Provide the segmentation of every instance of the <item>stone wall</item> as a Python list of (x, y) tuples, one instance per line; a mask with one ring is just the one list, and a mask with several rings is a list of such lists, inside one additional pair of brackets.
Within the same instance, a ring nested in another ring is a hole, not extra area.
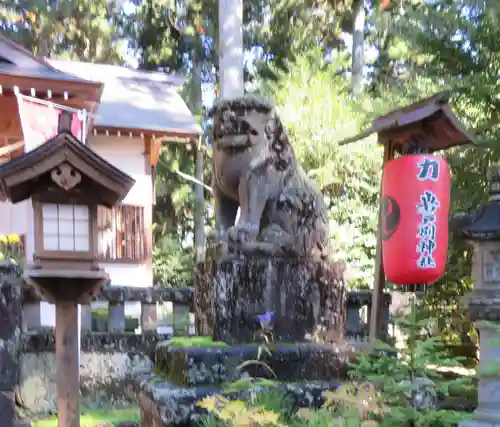
[[(129, 403), (124, 393), (126, 376), (145, 370), (151, 371), (153, 365), (150, 357), (158, 341), (162, 341), (170, 337), (162, 334), (122, 335), (87, 333), (82, 336), (82, 350), (80, 362), (82, 405), (88, 408), (115, 408)], [(50, 332), (25, 335), (20, 365), (20, 394), (26, 406), (35, 414), (52, 413), (56, 411), (57, 399), (55, 379), (56, 367), (53, 336)]]
[[(96, 409), (116, 407), (128, 405), (128, 401), (123, 392), (123, 382), (126, 374), (136, 372), (143, 369), (152, 369), (152, 363), (148, 356), (121, 352), (111, 353), (92, 353), (82, 352), (80, 366), (81, 372), (80, 383), (82, 398), (81, 403), (83, 407)], [(55, 378), (56, 372), (55, 353), (43, 352), (45, 353), (25, 353), (21, 358), (20, 394), (26, 406), (35, 414), (55, 413), (57, 406), (57, 398)]]

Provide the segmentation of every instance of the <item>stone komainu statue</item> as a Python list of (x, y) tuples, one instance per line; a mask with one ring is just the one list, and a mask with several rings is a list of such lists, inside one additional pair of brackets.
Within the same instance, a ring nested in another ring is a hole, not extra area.
[[(258, 252), (270, 255), (289, 255), (301, 257), (320, 256), (326, 255), (328, 232), (327, 210), (322, 195), (300, 166), (289, 138), (273, 104), (264, 98), (249, 95), (230, 100), (223, 100), (216, 103), (209, 113), (213, 120), (213, 174), (212, 187), (215, 200), (216, 228), (216, 237), (219, 243), (226, 242), (230, 248), (247, 253)], [(238, 206), (240, 210), (239, 221), (235, 224)]]

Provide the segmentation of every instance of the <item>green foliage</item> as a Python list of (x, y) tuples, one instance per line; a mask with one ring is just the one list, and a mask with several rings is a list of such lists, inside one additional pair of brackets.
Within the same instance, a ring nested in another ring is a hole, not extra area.
[(40, 56), (59, 57), (94, 62), (121, 63), (123, 59), (120, 50), (120, 34), (117, 28), (120, 15), (118, 10), (113, 3), (106, 0), (50, 0), (46, 1), (32, 0), (5, 0), (0, 6), (0, 31), (14, 40), (19, 42), (29, 50)]
[(184, 247), (174, 235), (165, 233), (156, 240), (153, 250), (153, 271), (154, 283), (181, 287), (191, 285), (193, 278), (192, 274), (194, 267), (192, 252), (192, 246)]
[(197, 336), (192, 337), (173, 337), (168, 341), (168, 345), (180, 346), (185, 347), (199, 347), (206, 346), (221, 347), (225, 347), (229, 346), (225, 343), (220, 341), (213, 341), (212, 337)]
[[(155, 220), (154, 233), (153, 266), (154, 282), (172, 286), (192, 286), (194, 278), (194, 267), (193, 244), (195, 197), (194, 184), (178, 174), (180, 172), (192, 176), (194, 175), (194, 161), (192, 151), (188, 151), (185, 144), (167, 142), (160, 156), (156, 172), (156, 203), (154, 216)], [(206, 191), (205, 197), (206, 203), (205, 212), (210, 211), (206, 208), (210, 202), (210, 196)], [(207, 177), (210, 164), (207, 160), (205, 164), (206, 172)]]
[(224, 395), (231, 394), (237, 391), (250, 389), (256, 387), (274, 387), (279, 384), (277, 381), (260, 378), (243, 378), (224, 385), (225, 390), (221, 393)]
[(194, 55), (198, 58), (202, 58), (207, 51), (203, 45), (201, 35), (214, 35), (216, 31), (213, 20), (217, 13), (217, 2), (213, 0), (200, 0), (180, 2), (145, 0), (139, 6), (134, 17), (135, 23), (140, 21), (141, 25), (131, 25), (130, 31), (133, 38), (133, 47), (140, 50), (140, 69), (159, 70), (170, 72), (185, 71), (191, 67), (188, 60), (189, 55)]
[(201, 422), (204, 427), (246, 427), (250, 426), (283, 427), (287, 426), (292, 414), (290, 401), (283, 396), (279, 391), (270, 389), (264, 392), (250, 394), (250, 398), (246, 401), (238, 400), (232, 400), (221, 395), (207, 397), (198, 403), (198, 406), (207, 410), (210, 415)]
[(379, 399), (385, 407), (383, 413), (373, 417), (380, 425), (385, 427), (396, 426), (400, 427), (427, 426), (439, 427), (452, 426), (459, 420), (461, 415), (455, 412), (436, 410), (430, 405), (425, 403), (425, 396), (449, 396), (450, 387), (469, 381), (465, 379), (448, 379), (438, 370), (432, 366), (447, 367), (454, 367), (461, 366), (460, 359), (447, 357), (438, 338), (419, 339), (421, 331), (425, 326), (427, 321), (418, 320), (416, 303), (412, 303), (412, 309), (408, 319), (398, 319), (397, 324), (407, 338), (407, 346), (401, 350), (397, 350), (379, 342), (375, 352), (365, 353), (361, 352), (352, 368), (351, 374), (354, 379), (372, 382), (379, 391), (380, 395)]
[[(252, 26), (253, 31), (245, 37), (249, 44), (261, 48), (261, 60), (257, 65), (260, 76), (275, 81), (279, 80), (281, 71), (288, 71), (292, 69), (298, 57), (311, 54), (314, 56), (318, 53), (317, 46), (321, 46), (321, 53), (323, 54), (343, 46), (343, 41), (341, 37), (342, 26), (350, 26), (350, 10), (351, 0), (329, 1), (305, 0), (269, 0), (261, 3), (262, 9), (255, 6), (247, 8), (253, 12), (245, 17), (249, 19), (254, 19), (258, 21)], [(267, 6), (269, 13), (269, 19), (262, 19)]]
[[(121, 409), (102, 411), (82, 411), (80, 422), (81, 427), (96, 427), (105, 425), (110, 426), (114, 426), (121, 422), (129, 421), (134, 422), (140, 422), (140, 416), (138, 408), (125, 408)], [(32, 422), (33, 427), (54, 427), (58, 426), (58, 421), (57, 416)]]

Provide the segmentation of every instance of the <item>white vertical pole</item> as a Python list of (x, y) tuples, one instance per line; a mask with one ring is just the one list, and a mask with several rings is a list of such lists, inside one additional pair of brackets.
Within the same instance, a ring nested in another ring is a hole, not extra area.
[(243, 68), (244, 64), (243, 49), (243, 33), (242, 29), (243, 21), (243, 9), (242, 0), (219, 0), (219, 59), (220, 81), (220, 97), (225, 99), (237, 97), (244, 94), (244, 87)]
[(82, 141), (80, 141), (84, 144), (86, 144), (87, 132), (87, 123), (86, 125), (87, 117), (87, 110), (84, 109), (82, 112), (83, 117), (82, 118), (82, 126), (81, 135)]

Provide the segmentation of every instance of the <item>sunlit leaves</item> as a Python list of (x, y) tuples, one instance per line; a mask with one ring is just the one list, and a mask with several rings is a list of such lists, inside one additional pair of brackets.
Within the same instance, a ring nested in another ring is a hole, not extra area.
[(123, 59), (117, 43), (119, 33), (116, 28), (116, 23), (118, 12), (111, 3), (106, 0), (66, 0), (56, 1), (24, 0), (20, 1), (6, 0), (0, 7), (0, 30), (11, 38), (19, 42), (37, 55), (73, 59), (94, 62), (120, 63)]
[(271, 427), (286, 427), (279, 420), (280, 414), (276, 412), (267, 410), (261, 406), (248, 405), (243, 401), (227, 399), (219, 395), (205, 398), (197, 405), (205, 409), (210, 413), (216, 414), (218, 418), (234, 427), (264, 426)]

